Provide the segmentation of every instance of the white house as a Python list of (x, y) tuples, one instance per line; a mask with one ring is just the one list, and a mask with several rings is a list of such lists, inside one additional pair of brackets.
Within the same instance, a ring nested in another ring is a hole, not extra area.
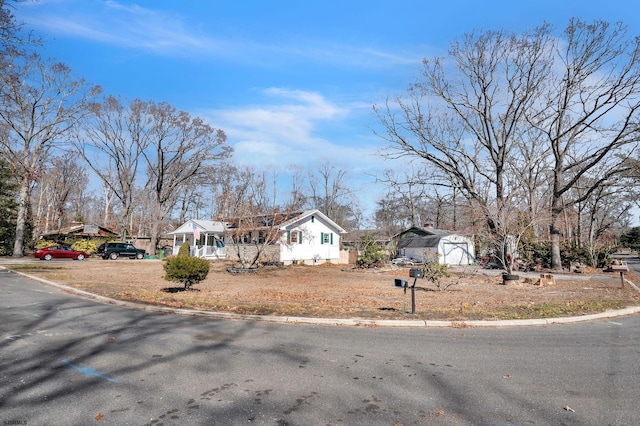
[(467, 237), (453, 233), (449, 231), (437, 229), (428, 226), (423, 228), (417, 227), (413, 227), (406, 230), (397, 235), (394, 239), (396, 240), (398, 256), (411, 258), (419, 261), (424, 262), (427, 254), (438, 254), (439, 264), (454, 265), (467, 265), (475, 263), (475, 254), (473, 242)]
[[(341, 234), (347, 232), (320, 211), (316, 209), (300, 213), (269, 216), (262, 216), (255, 220), (248, 221), (257, 224), (247, 234), (243, 235), (247, 248), (251, 248), (254, 238), (259, 241), (265, 228), (271, 229), (275, 226), (280, 235), (273, 245), (274, 250), (278, 259), (273, 259), (286, 264), (303, 263), (309, 265), (319, 264), (327, 262), (334, 263), (340, 263)], [(192, 256), (210, 259), (231, 258), (234, 250), (229, 251), (234, 243), (229, 235), (236, 229), (241, 219), (236, 218), (224, 221), (189, 220), (174, 231), (168, 233), (174, 237), (173, 248), (173, 254), (177, 254), (180, 247), (184, 242), (189, 242)], [(274, 220), (282, 220), (282, 223), (272, 223)]]
[(226, 258), (226, 251), (224, 243), (225, 226), (224, 222), (203, 220), (191, 219), (172, 232), (167, 233), (173, 236), (173, 254), (177, 255), (180, 247), (184, 242), (188, 242), (190, 246), (191, 256), (198, 257), (212, 259)]
[(319, 210), (313, 209), (302, 213), (281, 224), (280, 228), (282, 235), (279, 242), (280, 248), (280, 261), (286, 264), (301, 263), (313, 265), (327, 262), (334, 263), (340, 263), (341, 235), (347, 232)]

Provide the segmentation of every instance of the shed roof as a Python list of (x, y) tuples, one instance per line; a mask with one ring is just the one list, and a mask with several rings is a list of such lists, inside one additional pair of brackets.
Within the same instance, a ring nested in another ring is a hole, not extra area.
[(406, 248), (428, 248), (437, 247), (441, 239), (447, 235), (430, 235), (428, 236), (420, 236), (403, 238), (398, 241), (397, 249)]

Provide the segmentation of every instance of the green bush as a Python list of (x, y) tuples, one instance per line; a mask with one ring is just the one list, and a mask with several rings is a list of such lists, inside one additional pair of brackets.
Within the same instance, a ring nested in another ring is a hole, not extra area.
[(40, 249), (48, 247), (52, 247), (58, 245), (55, 241), (46, 240), (42, 239), (43, 240), (40, 240), (35, 244), (34, 249)]
[(190, 256), (190, 246), (188, 242), (184, 242), (181, 246), (178, 252), (177, 256)]
[(368, 232), (360, 239), (360, 245), (363, 249), (357, 262), (358, 266), (365, 268), (370, 268), (379, 266), (385, 261), (386, 257), (381, 247)]
[(440, 257), (438, 253), (426, 252), (424, 258), (424, 264), (422, 268), (423, 278), (433, 283), (439, 291), (444, 291), (449, 287), (458, 284), (456, 283), (443, 281), (443, 279), (451, 276), (446, 265), (440, 263), (439, 258)]
[(205, 259), (197, 258), (189, 256), (189, 244), (185, 242), (180, 248), (178, 255), (174, 257), (168, 258), (166, 262), (163, 266), (166, 272), (165, 280), (183, 283), (185, 290), (205, 279), (209, 271), (209, 262)]
[(71, 248), (75, 250), (79, 250), (84, 251), (91, 255), (96, 253), (97, 249), (97, 247), (95, 243), (91, 241), (87, 240), (79, 240), (72, 244)]

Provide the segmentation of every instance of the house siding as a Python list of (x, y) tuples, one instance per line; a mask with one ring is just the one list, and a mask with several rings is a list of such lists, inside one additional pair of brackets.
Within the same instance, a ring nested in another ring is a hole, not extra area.
[[(258, 248), (252, 244), (242, 244), (237, 246), (229, 245), (226, 248), (227, 259), (238, 262), (241, 258), (237, 255), (239, 250), (240, 256), (244, 259), (251, 259), (256, 255)], [(269, 245), (263, 248), (259, 261), (264, 262), (277, 262), (280, 252), (279, 246)]]
[[(312, 265), (324, 263), (328, 262), (333, 263), (340, 263), (340, 234), (318, 216), (309, 216), (300, 222), (293, 224), (287, 228), (287, 232), (280, 242), (280, 260), (286, 264), (301, 263)], [(297, 231), (301, 237), (301, 241), (294, 243), (287, 243), (286, 234), (290, 234)]]

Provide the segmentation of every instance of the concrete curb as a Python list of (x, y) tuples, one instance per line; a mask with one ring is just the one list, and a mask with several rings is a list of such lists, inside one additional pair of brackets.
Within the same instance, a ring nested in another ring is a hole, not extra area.
[(525, 326), (535, 326), (557, 324), (565, 324), (613, 318), (632, 315), (640, 313), (640, 306), (630, 307), (618, 310), (580, 316), (542, 319), (510, 320), (498, 320), (494, 321), (484, 320), (455, 321), (415, 320), (382, 320), (311, 318), (307, 317), (288, 317), (249, 315), (189, 309), (172, 308), (122, 301), (98, 295), (27, 274), (0, 266), (0, 268), (32, 280), (90, 299), (107, 304), (155, 313), (171, 313), (186, 316), (199, 316), (219, 319), (268, 322), (276, 323), (339, 326), (418, 328), (491, 328)]

